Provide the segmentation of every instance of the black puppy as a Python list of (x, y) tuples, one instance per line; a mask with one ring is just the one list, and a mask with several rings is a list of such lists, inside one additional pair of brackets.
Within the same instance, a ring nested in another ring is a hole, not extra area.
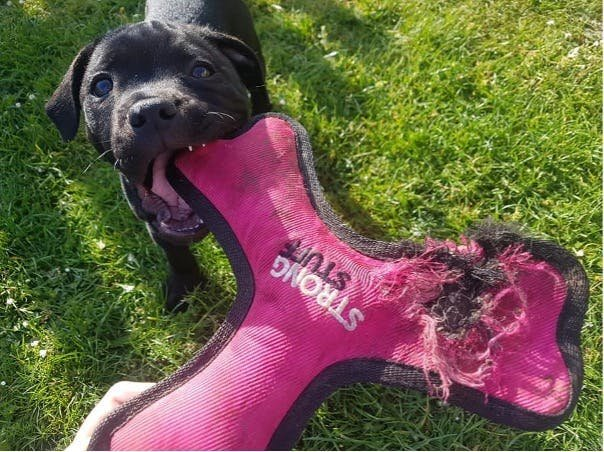
[(250, 13), (241, 0), (148, 0), (145, 21), (116, 29), (82, 49), (74, 60), (61, 83), (46, 106), (47, 113), (58, 128), (64, 141), (73, 139), (78, 129), (80, 110), (83, 110), (88, 138), (104, 157), (119, 169), (125, 195), (136, 216), (146, 222), (152, 238), (165, 251), (170, 267), (167, 289), (166, 309), (183, 310), (182, 296), (201, 282), (201, 273), (188, 245), (206, 236), (207, 232), (202, 222), (172, 189), (165, 179), (164, 169), (174, 153), (225, 136), (240, 126), (251, 115), (270, 110), (270, 102), (265, 86), (263, 58)]

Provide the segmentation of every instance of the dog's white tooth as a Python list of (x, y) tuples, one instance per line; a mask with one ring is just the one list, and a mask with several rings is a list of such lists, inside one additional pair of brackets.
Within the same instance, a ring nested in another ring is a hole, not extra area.
[(203, 147), (206, 147), (206, 144), (204, 143), (203, 142), (201, 146)]
[(188, 147), (189, 152), (192, 152), (193, 150), (193, 148), (190, 144)]

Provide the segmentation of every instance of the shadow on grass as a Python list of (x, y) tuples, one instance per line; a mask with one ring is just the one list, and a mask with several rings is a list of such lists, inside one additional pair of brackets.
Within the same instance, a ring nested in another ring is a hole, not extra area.
[[(358, 74), (363, 71), (363, 64), (359, 64), (358, 73), (348, 74), (335, 66), (329, 56), (335, 52), (352, 56), (361, 62), (382, 52), (387, 52), (391, 38), (384, 29), (344, 4), (333, 0), (318, 1), (312, 0), (293, 0), (280, 3), (285, 9), (303, 15), (302, 23), (293, 23), (269, 4), (254, 10), (257, 20), (256, 27), (259, 33), (264, 52), (269, 62), (268, 78), (281, 77), (298, 87), (304, 97), (304, 104), (326, 121), (353, 121), (364, 115), (365, 105), (371, 98), (372, 94)], [(365, 207), (352, 197), (349, 190), (331, 176), (343, 170), (335, 167), (340, 164), (328, 156), (336, 147), (326, 139), (317, 118), (302, 111), (297, 118), (309, 132), (314, 151), (319, 177), (335, 208), (350, 225), (358, 232), (377, 239), (385, 239), (388, 234)], [(273, 96), (273, 103), (279, 109), (278, 99)], [(284, 106), (285, 113), (293, 114)], [(354, 168), (347, 170), (354, 172)]]
[[(19, 430), (20, 419), (31, 419), (33, 411), (40, 413), (37, 423), (45, 434), (41, 436), (20, 435), (9, 437), (9, 427), (0, 437), (0, 444), (9, 449), (53, 449), (59, 441), (65, 441), (65, 432), (56, 432), (58, 438), (48, 433), (47, 426), (52, 424), (51, 431), (62, 428), (55, 416), (65, 409), (68, 417), (78, 405), (91, 408), (98, 390), (109, 386), (119, 380), (155, 381), (183, 364), (196, 350), (191, 343), (204, 344), (224, 317), (230, 303), (232, 290), (227, 288), (229, 278), (209, 279), (206, 286), (191, 297), (192, 309), (188, 314), (173, 316), (162, 311), (164, 296), (161, 286), (166, 274), (163, 257), (153, 244), (141, 223), (135, 220), (125, 202), (112, 191), (119, 184), (107, 184), (106, 170), (92, 171), (85, 184), (73, 180), (66, 196), (79, 195), (74, 209), (60, 209), (62, 200), (43, 192), (45, 183), (16, 200), (4, 194), (15, 215), (13, 222), (4, 232), (10, 258), (19, 263), (24, 275), (17, 275), (9, 285), (18, 286), (23, 296), (14, 295), (30, 326), (1, 337), (16, 345), (2, 351), (2, 361), (11, 361), (11, 379), (2, 371), (1, 377), (9, 381), (19, 406), (0, 415), (0, 424), (12, 425), (13, 433)], [(19, 185), (24, 181), (17, 174), (5, 174), (11, 184)], [(48, 350), (48, 357), (37, 357), (40, 349)], [(205, 297), (222, 301), (208, 306)], [(40, 340), (38, 347), (27, 346), (32, 340)], [(57, 168), (70, 164), (58, 161)], [(21, 327), (21, 318), (12, 320)], [(44, 219), (44, 225), (37, 224), (38, 219)], [(18, 269), (9, 263), (9, 271)], [(80, 211), (82, 201), (86, 207)], [(146, 327), (134, 328), (145, 323)], [(116, 201), (122, 205), (111, 205)]]

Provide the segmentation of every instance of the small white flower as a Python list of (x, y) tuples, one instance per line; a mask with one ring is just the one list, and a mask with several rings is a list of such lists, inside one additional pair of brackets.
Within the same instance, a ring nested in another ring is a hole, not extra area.
[(555, 24), (555, 21), (552, 19), (549, 20), (545, 23), (549, 26), (551, 26)]
[(97, 246), (100, 250), (103, 250), (106, 246), (105, 242), (103, 240), (99, 240), (95, 242)]
[(133, 291), (135, 287), (134, 285), (124, 284), (116, 284), (124, 290), (124, 292), (129, 293)]
[(578, 56), (580, 49), (580, 47), (576, 47), (572, 49), (571, 49), (567, 55), (568, 58), (575, 58)]
[(5, 386), (6, 385), (6, 381), (0, 381), (0, 386)]
[(6, 305), (11, 306), (15, 306), (16, 304), (15, 300), (12, 298), (7, 298), (6, 303)]
[(36, 95), (32, 93), (28, 95), (28, 99), (31, 100), (32, 100), (36, 99)]
[(72, 270), (71, 269), (67, 267), (67, 268), (64, 269), (65, 272), (68, 273)]
[(26, 320), (25, 319), (22, 323), (23, 327), (27, 328), (29, 326), (29, 322)]
[(283, 105), (282, 106), (286, 105), (286, 103), (285, 99), (281, 98), (279, 101), (279, 105)]
[(420, 237), (424, 236), (424, 234), (420, 229), (414, 228), (411, 231), (411, 235), (414, 237)]
[(30, 342), (30, 346), (33, 347), (37, 347), (39, 345), (40, 341), (38, 340), (34, 340)]
[(576, 252), (575, 250), (575, 255), (578, 257), (583, 257), (584, 255), (584, 250), (577, 250)]
[(339, 52), (337, 51), (333, 51), (329, 53), (325, 55), (324, 54), (324, 58), (328, 59), (337, 56)]
[(281, 5), (277, 4), (272, 4), (271, 7), (278, 11), (283, 11), (284, 9)]
[(20, 102), (16, 102), (15, 105), (16, 108), (21, 108), (22, 104)]
[(127, 257), (127, 261), (132, 264), (136, 264), (138, 263), (134, 255), (130, 253)]
[(564, 38), (566, 39), (570, 39), (572, 37), (572, 33), (569, 32), (565, 32), (564, 34)]
[(39, 352), (39, 356), (43, 358), (45, 358), (47, 355), (47, 350), (45, 349), (41, 349)]

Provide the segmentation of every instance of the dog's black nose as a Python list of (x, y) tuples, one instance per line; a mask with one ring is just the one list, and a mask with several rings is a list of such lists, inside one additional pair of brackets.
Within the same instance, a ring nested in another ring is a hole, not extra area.
[(159, 129), (169, 125), (170, 121), (176, 116), (178, 110), (174, 101), (162, 99), (145, 99), (134, 104), (130, 109), (128, 113), (129, 124), (136, 129), (141, 128), (146, 124), (155, 124)]

